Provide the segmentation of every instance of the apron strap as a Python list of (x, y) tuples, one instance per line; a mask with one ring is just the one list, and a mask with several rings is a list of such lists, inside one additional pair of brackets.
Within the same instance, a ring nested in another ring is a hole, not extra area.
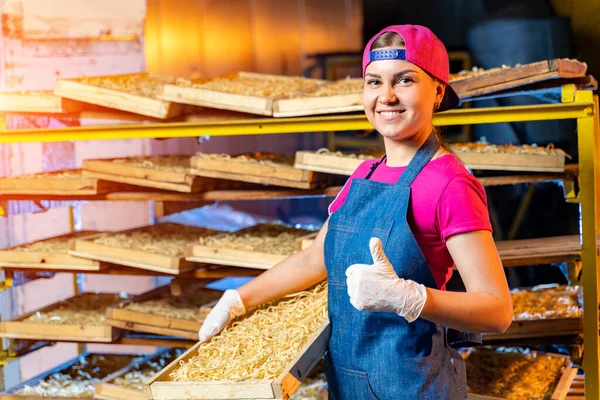
[(409, 187), (417, 176), (425, 166), (433, 157), (438, 150), (440, 145), (436, 135), (432, 132), (424, 143), (419, 149), (415, 155), (401, 175), (396, 184), (402, 186)]

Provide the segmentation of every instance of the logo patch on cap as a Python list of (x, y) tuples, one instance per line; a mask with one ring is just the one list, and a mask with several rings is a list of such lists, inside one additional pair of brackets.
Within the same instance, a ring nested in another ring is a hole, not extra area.
[(381, 60), (405, 60), (406, 53), (404, 49), (382, 49), (380, 50), (376, 50), (370, 51), (369, 56), (369, 62)]

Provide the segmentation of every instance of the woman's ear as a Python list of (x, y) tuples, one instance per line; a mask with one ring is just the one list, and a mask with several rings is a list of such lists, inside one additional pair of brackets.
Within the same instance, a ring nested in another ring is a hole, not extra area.
[(443, 100), (446, 88), (446, 84), (438, 80), (436, 80), (436, 99), (435, 104), (441, 104), (442, 100)]

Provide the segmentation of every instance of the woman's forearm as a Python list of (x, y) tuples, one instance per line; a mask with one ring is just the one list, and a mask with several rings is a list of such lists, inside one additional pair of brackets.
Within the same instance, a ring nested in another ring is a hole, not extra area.
[[(500, 333), (505, 331), (512, 321), (512, 305), (507, 307), (507, 300), (488, 292), (453, 292), (427, 288), (427, 299), (422, 311), (420, 317), (444, 326), (467, 332), (479, 332)], [(510, 296), (508, 301), (510, 305)]]

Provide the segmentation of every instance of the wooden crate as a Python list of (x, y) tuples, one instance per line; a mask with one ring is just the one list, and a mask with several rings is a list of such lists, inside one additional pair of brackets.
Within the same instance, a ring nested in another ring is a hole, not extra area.
[[(191, 158), (192, 173), (200, 176), (245, 182), (305, 189), (311, 189), (326, 181), (325, 177), (310, 171), (295, 168), (292, 161), (283, 156), (269, 153), (255, 153), (233, 156), (229, 159), (209, 158), (198, 155)], [(267, 165), (258, 163), (262, 160), (277, 160), (277, 162)]]
[[(206, 83), (217, 84), (221, 83), (224, 88), (230, 82), (241, 79), (250, 79), (263, 80), (273, 86), (280, 84), (284, 87), (280, 95), (263, 96), (255, 95), (234, 93), (203, 87), (203, 83), (197, 84), (187, 83), (183, 85), (171, 84), (165, 85), (162, 93), (159, 97), (164, 100), (194, 105), (268, 116), (273, 116), (274, 100), (286, 94), (285, 85), (289, 86), (289, 93), (298, 92), (300, 88), (292, 84), (299, 77), (292, 77), (244, 72), (240, 72), (235, 74), (227, 75), (211, 79)], [(304, 78), (302, 89), (310, 89), (327, 82), (323, 81)]]
[(153, 400), (190, 399), (267, 399), (288, 398), (300, 385), (313, 368), (323, 356), (327, 348), (330, 334), (330, 326), (327, 321), (315, 332), (297, 355), (277, 378), (271, 381), (267, 380), (236, 382), (172, 382), (169, 376), (172, 371), (179, 367), (180, 363), (187, 360), (195, 354), (201, 343), (198, 343), (160, 372), (149, 381)]
[(127, 330), (131, 330), (171, 336), (181, 337), (192, 340), (198, 340), (198, 332), (205, 317), (207, 316), (215, 302), (221, 297), (222, 292), (205, 289), (181, 295), (191, 303), (193, 298), (198, 299), (198, 305), (195, 309), (198, 315), (199, 319), (185, 319), (153, 313), (151, 311), (143, 312), (126, 308), (133, 303), (142, 303), (149, 300), (157, 300), (161, 298), (168, 298), (177, 299), (182, 297), (171, 296), (169, 286), (164, 286), (124, 301), (107, 309), (107, 322), (112, 326), (118, 327)]
[(122, 333), (119, 329), (114, 328), (106, 324), (98, 325), (63, 324), (59, 325), (49, 324), (41, 322), (31, 323), (24, 322), (24, 320), (39, 313), (46, 313), (54, 310), (66, 303), (87, 297), (97, 298), (101, 301), (118, 301), (118, 295), (108, 294), (83, 293), (82, 294), (48, 306), (11, 320), (0, 322), (0, 336), (7, 338), (58, 341), (71, 341), (92, 342), (109, 343), (114, 341), (120, 337)]
[(59, 97), (55, 95), (50, 91), (41, 91), (37, 92), (6, 92), (0, 93), (0, 112), (17, 112), (40, 113), (54, 113), (73, 112), (80, 111), (82, 107), (82, 103)]
[[(555, 387), (551, 388), (551, 393), (548, 393), (546, 398), (549, 398), (553, 400), (563, 400), (565, 399), (572, 382), (577, 372), (577, 368), (572, 368), (569, 357), (563, 355), (531, 351), (531, 354), (541, 354), (549, 356), (553, 358), (562, 359), (564, 363), (564, 368), (560, 376), (557, 376), (557, 382)], [(483, 395), (469, 392), (468, 395), (468, 400), (506, 400), (503, 398)], [(478, 350), (469, 349), (464, 356), (467, 360), (473, 352)], [(469, 386), (469, 377), (467, 374), (467, 383)], [(483, 350), (487, 350), (485, 347)]]
[(84, 353), (50, 370), (45, 372), (14, 387), (7, 391), (0, 393), (0, 400), (57, 400), (90, 399), (90, 397), (54, 397), (38, 395), (28, 395), (18, 394), (16, 393), (27, 386), (32, 387), (50, 378), (54, 375), (58, 373), (71, 375), (77, 371), (78, 367), (81, 368), (81, 360), (83, 359), (90, 364), (100, 356), (113, 363), (97, 371), (92, 371), (93, 376), (99, 380), (110, 374), (122, 368), (134, 359), (135, 356), (127, 355), (90, 353)]
[(498, 334), (487, 333), (483, 335), (484, 341), (493, 341), (530, 338), (566, 336), (575, 336), (583, 333), (583, 319), (580, 317), (572, 318), (557, 318), (534, 320), (515, 320), (504, 333)]
[(95, 77), (66, 80), (62, 79), (57, 81), (54, 91), (58, 96), (115, 109), (162, 119), (172, 118), (183, 113), (184, 107), (180, 104), (174, 103), (158, 98), (157, 94), (161, 92), (164, 85), (171, 83), (175, 83), (178, 78), (145, 73), (131, 74)]
[(562, 59), (551, 59), (510, 68), (496, 68), (486, 71), (462, 74), (458, 74), (451, 77), (450, 84), (457, 93), (460, 98), (469, 98), (547, 80), (561, 78), (571, 78), (584, 77), (587, 70), (587, 65), (576, 60)]
[(130, 186), (125, 184), (112, 182), (88, 176), (84, 176), (81, 170), (64, 171), (53, 172), (19, 176), (19, 177), (0, 178), (0, 195), (41, 195), (82, 196), (103, 194), (114, 192), (131, 190)]
[(296, 151), (295, 167), (301, 169), (311, 171), (349, 176), (368, 158), (375, 158), (374, 156), (366, 156), (367, 158), (362, 158), (336, 155), (335, 153), (326, 153), (310, 151)]
[(139, 371), (140, 369), (147, 368), (149, 363), (156, 363), (165, 360), (168, 365), (174, 357), (179, 356), (181, 352), (174, 349), (160, 350), (158, 352), (146, 357), (138, 362), (134, 362), (106, 377), (96, 384), (94, 398), (106, 400), (146, 400), (151, 398), (148, 394), (151, 390), (148, 388), (140, 389), (128, 387), (116, 384), (115, 380), (133, 371)]
[[(188, 247), (186, 260), (202, 263), (260, 269), (269, 269), (290, 256), (293, 252), (289, 254), (277, 254), (260, 251), (243, 250), (234, 248), (214, 247), (209, 245), (195, 244)], [(262, 229), (270, 229), (265, 225), (259, 225), (231, 233), (225, 233), (219, 234), (219, 236), (228, 235), (242, 236), (247, 234), (254, 235), (259, 235)], [(296, 232), (298, 236), (304, 236), (311, 231), (275, 226), (272, 228), (284, 231)]]
[(561, 150), (553, 150), (537, 149), (532, 147), (514, 146), (501, 146), (473, 143), (450, 145), (450, 148), (463, 164), (468, 168), (478, 170), (494, 170), (517, 171), (546, 172), (564, 172), (565, 166), (565, 158), (566, 154)]
[(357, 79), (342, 79), (312, 90), (307, 91), (297, 95), (275, 100), (273, 106), (273, 117), (290, 117), (349, 112), (363, 111), (363, 78)]
[[(166, 253), (149, 253), (141, 247), (132, 249), (97, 243), (100, 235), (71, 242), (69, 254), (79, 257), (158, 272), (177, 275), (194, 269), (197, 265), (185, 259), (185, 256), (172, 256)], [(140, 236), (149, 233), (155, 244), (162, 236), (164, 240), (165, 235), (175, 235), (179, 233), (183, 235), (189, 235), (190, 244), (198, 240), (199, 236), (213, 234), (217, 231), (168, 223), (103, 234), (103, 237), (113, 237), (117, 235), (127, 235)]]
[[(98, 234), (98, 232), (83, 231), (42, 240), (19, 246), (12, 247), (0, 250), (0, 267), (6, 268), (23, 269), (36, 269), (70, 271), (99, 271), (105, 269), (108, 265), (98, 261), (75, 257), (68, 254), (69, 246), (69, 241), (72, 240)], [(28, 248), (47, 245), (58, 242), (61, 243), (61, 248), (64, 242), (64, 252), (62, 248), (53, 251), (41, 249), (37, 250), (19, 251), (22, 248)]]
[(152, 156), (148, 157), (138, 157), (115, 159), (83, 160), (84, 175), (90, 177), (140, 186), (187, 193), (229, 188), (235, 186), (230, 183), (209, 178), (195, 176), (190, 169), (190, 157), (184, 156)]

